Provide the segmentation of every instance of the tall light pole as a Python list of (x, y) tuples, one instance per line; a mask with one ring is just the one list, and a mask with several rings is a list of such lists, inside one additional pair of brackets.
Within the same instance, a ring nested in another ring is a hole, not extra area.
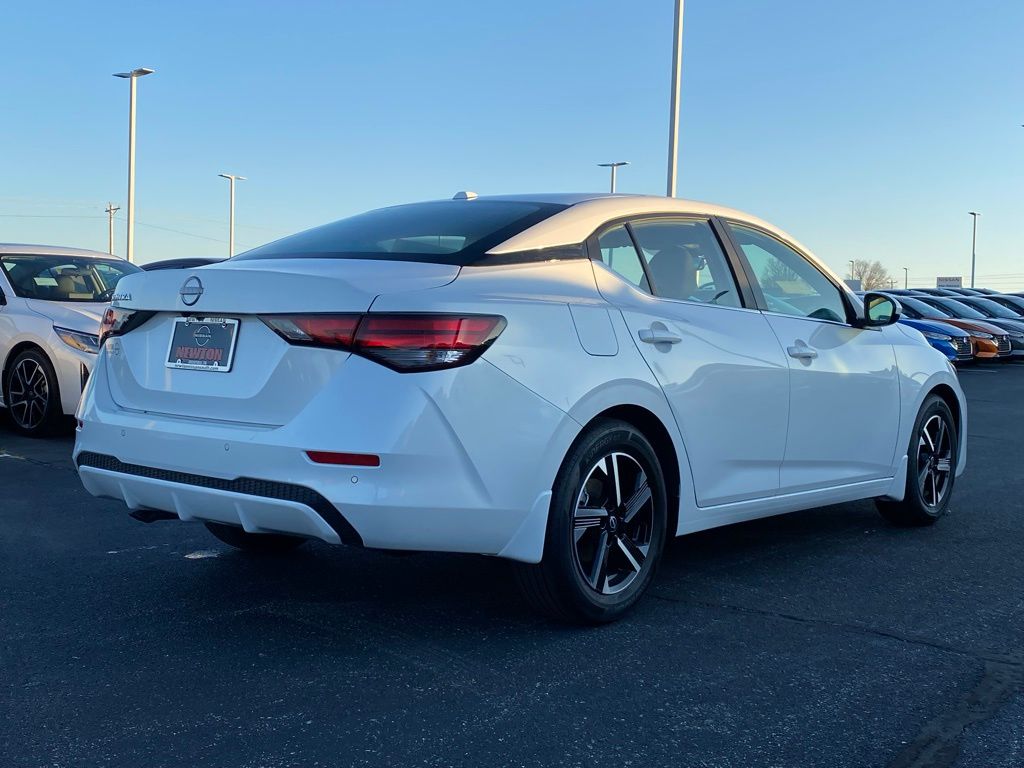
[(238, 180), (247, 180), (246, 177), (230, 174), (222, 173), (218, 175), (229, 180), (230, 192), (229, 227), (229, 258), (233, 257), (234, 253), (234, 237), (235, 197), (235, 182)]
[(616, 161), (618, 162), (602, 163), (598, 163), (598, 167), (605, 167), (610, 168), (610, 192), (614, 194), (616, 191), (617, 168), (628, 165), (629, 161)]
[(128, 176), (126, 257), (127, 261), (133, 261), (134, 251), (134, 228), (135, 142), (136, 94), (136, 81), (140, 77), (153, 73), (154, 70), (147, 68), (138, 68), (129, 72), (115, 73), (115, 77), (130, 79), (129, 142)]
[(977, 221), (980, 214), (982, 213), (971, 211), (968, 213), (973, 217), (972, 238), (972, 252), (971, 275), (970, 287), (974, 289), (975, 283), (976, 249)]
[(905, 274), (905, 282), (904, 289), (908, 289), (908, 279), (909, 275), (908, 268), (904, 267), (902, 268)]
[(680, 85), (682, 60), (683, 22), (684, 0), (675, 0), (675, 10), (673, 30), (673, 61), (670, 103), (670, 117), (668, 151), (667, 188), (666, 193), (668, 197), (675, 197), (677, 184), (679, 110)]
[(849, 262), (850, 266), (850, 278), (851, 280), (855, 279), (854, 268), (854, 260), (850, 260)]
[(121, 209), (119, 206), (115, 206), (111, 201), (105, 211), (108, 215), (108, 253), (113, 256), (114, 254), (114, 214)]

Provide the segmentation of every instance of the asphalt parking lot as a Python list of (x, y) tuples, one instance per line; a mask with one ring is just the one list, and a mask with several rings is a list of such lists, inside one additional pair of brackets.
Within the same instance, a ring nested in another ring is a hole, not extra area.
[(0, 763), (5, 766), (340, 766), (353, 765), (508, 766), (953, 766), (995, 768), (1024, 765), (1024, 532), (1020, 436), (1024, 431), (1024, 366), (983, 366), (961, 373), (970, 404), (969, 471), (958, 482), (950, 514), (929, 530), (901, 530), (886, 525), (869, 502), (843, 505), (691, 535), (672, 543), (652, 593), (626, 621), (598, 629), (565, 628), (534, 617), (521, 601), (504, 563), (480, 557), (435, 555), (400, 557), (315, 544), (288, 556), (264, 560), (227, 550), (198, 525), (135, 522), (117, 504), (91, 498), (81, 488), (70, 462), (71, 436), (45, 442), (24, 440), (0, 425)]

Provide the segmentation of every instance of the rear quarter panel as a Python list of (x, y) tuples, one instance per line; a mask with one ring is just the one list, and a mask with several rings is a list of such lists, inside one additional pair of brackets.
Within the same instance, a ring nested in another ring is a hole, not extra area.
[[(557, 434), (550, 445), (537, 447), (546, 454), (545, 471), (536, 479), (538, 491), (551, 489), (560, 465), (574, 440), (589, 422), (607, 409), (624, 404), (640, 406), (657, 416), (672, 438), (680, 466), (680, 518), (695, 505), (687, 455), (664, 393), (634, 344), (620, 312), (607, 302), (597, 290), (592, 262), (582, 259), (555, 262), (463, 268), (455, 282), (434, 289), (377, 297), (370, 311), (445, 311), (503, 315), (508, 326), (482, 359), (568, 415), (575, 427), (572, 433)], [(612, 338), (591, 349), (602, 354), (587, 353), (574, 322), (570, 306), (608, 310)]]

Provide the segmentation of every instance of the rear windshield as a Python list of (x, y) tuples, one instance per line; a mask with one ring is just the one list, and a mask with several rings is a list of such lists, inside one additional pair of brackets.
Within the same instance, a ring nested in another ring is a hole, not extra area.
[(22, 298), (66, 302), (109, 302), (118, 282), (126, 274), (140, 272), (139, 268), (124, 260), (65, 255), (1, 254), (0, 266), (17, 296)]
[(454, 200), (410, 204), (374, 210), (299, 233), (243, 253), (236, 258), (240, 260), (292, 258), (341, 258), (428, 262), (467, 265), (484, 261), (486, 251), (535, 224), (564, 209), (564, 205), (515, 201)]

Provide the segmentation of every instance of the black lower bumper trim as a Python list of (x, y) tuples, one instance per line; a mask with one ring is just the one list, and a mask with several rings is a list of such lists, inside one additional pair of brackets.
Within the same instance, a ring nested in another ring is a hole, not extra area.
[(363, 546), (363, 542), (359, 534), (335, 506), (314, 490), (303, 486), (253, 478), (238, 478), (230, 480), (139, 465), (125, 463), (112, 456), (84, 451), (77, 458), (78, 467), (90, 467), (106, 471), (192, 486), (272, 499), (301, 503), (311, 508), (336, 532), (344, 545)]

